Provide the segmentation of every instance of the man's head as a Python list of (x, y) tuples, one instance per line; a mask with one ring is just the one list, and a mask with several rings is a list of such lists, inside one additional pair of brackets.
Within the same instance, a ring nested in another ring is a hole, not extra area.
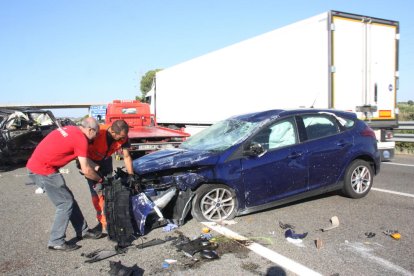
[(99, 131), (99, 125), (97, 121), (92, 117), (88, 117), (84, 119), (83, 119), (81, 123), (81, 127), (80, 128), (81, 130), (89, 140), (91, 140), (95, 138)]
[(118, 120), (114, 121), (109, 129), (109, 131), (113, 139), (117, 141), (120, 140), (127, 138), (128, 136), (129, 127), (127, 123), (123, 120)]

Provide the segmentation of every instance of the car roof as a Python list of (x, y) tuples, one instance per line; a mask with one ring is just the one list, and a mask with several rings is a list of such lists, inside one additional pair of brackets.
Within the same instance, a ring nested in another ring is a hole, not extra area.
[(254, 122), (258, 122), (267, 120), (277, 118), (285, 117), (293, 115), (310, 114), (317, 114), (330, 113), (335, 115), (344, 117), (352, 119), (356, 118), (356, 114), (351, 112), (332, 109), (285, 109), (287, 110), (281, 109), (276, 109), (274, 110), (269, 110), (251, 113), (234, 116), (233, 115), (232, 119), (236, 119), (244, 121)]
[(44, 112), (46, 113), (51, 111), (36, 108), (32, 108), (26, 107), (28, 108), (22, 108), (14, 107), (12, 108), (0, 108), (0, 113), (8, 114), (12, 114), (17, 111), (28, 113), (40, 112)]

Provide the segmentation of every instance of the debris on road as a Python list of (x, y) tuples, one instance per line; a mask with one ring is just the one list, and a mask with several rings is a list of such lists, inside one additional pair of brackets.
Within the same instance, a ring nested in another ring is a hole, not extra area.
[(283, 222), (279, 221), (279, 224), (280, 228), (284, 229), (282, 230), (290, 229), (294, 229), (295, 227), (294, 225), (290, 224), (284, 224)]
[(315, 241), (315, 245), (318, 250), (322, 248), (323, 247), (323, 243), (321, 239), (319, 238), (318, 237)]
[(109, 275), (114, 276), (130, 276), (128, 275), (139, 276), (144, 275), (144, 270), (136, 265), (136, 263), (134, 266), (130, 267), (125, 266), (121, 264), (121, 261), (116, 262), (112, 261), (109, 261), (110, 265), (110, 268)]
[(396, 240), (397, 240), (401, 239), (401, 235), (398, 230), (386, 230), (382, 232), (384, 233), (384, 234), (389, 236)]
[(331, 226), (321, 229), (324, 232), (330, 230), (331, 230), (338, 227), (339, 225), (339, 220), (337, 216), (333, 216), (330, 220), (331, 224)]
[(372, 238), (376, 236), (376, 234), (372, 232), (366, 232), (365, 235), (367, 238)]

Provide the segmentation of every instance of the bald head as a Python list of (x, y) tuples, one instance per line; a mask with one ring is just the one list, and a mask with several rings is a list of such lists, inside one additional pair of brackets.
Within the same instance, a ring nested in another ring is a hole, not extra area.
[(81, 126), (85, 128), (91, 128), (97, 131), (99, 130), (99, 125), (95, 118), (91, 117), (86, 117), (88, 118), (84, 118), (81, 123)]
[(89, 140), (91, 140), (95, 138), (99, 131), (99, 125), (95, 118), (91, 117), (88, 117), (82, 120), (80, 128), (81, 130), (86, 136)]

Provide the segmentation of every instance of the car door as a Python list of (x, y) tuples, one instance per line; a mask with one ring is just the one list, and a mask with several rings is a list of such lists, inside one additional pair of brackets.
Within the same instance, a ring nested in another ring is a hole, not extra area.
[(242, 159), (242, 178), (245, 188), (245, 199), (246, 207), (250, 207), (265, 204), (307, 190), (308, 176), (306, 162), (306, 148), (299, 144), (296, 123), (293, 117), (280, 120), (263, 128), (250, 140), (246, 143), (260, 143), (266, 151), (258, 156), (252, 156)]
[(309, 184), (309, 189), (311, 190), (323, 187), (337, 183), (339, 177), (343, 169), (344, 159), (347, 153), (353, 145), (353, 137), (347, 132), (342, 131), (337, 121), (334, 116), (327, 114), (310, 114), (299, 116), (299, 119), (304, 124), (298, 124), (305, 128), (306, 138), (304, 145), (308, 150)]

